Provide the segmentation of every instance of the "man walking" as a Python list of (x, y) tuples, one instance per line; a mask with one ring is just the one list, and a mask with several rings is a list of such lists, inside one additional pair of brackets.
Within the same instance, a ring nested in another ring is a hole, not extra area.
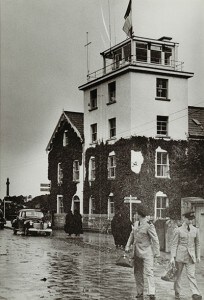
[(203, 299), (198, 288), (195, 276), (195, 263), (200, 261), (200, 250), (199, 233), (199, 229), (192, 225), (192, 220), (195, 219), (195, 215), (193, 211), (183, 214), (184, 218), (184, 222), (183, 222), (182, 226), (175, 229), (172, 243), (171, 254), (171, 264), (176, 265), (177, 269), (176, 280), (174, 284), (175, 295), (175, 299), (180, 299), (181, 284), (181, 276), (184, 265), (185, 266), (190, 288), (192, 292), (192, 299), (199, 300)]
[(133, 243), (134, 257), (134, 273), (136, 284), (137, 296), (135, 297), (139, 300), (143, 299), (144, 289), (144, 275), (147, 279), (149, 300), (155, 300), (155, 290), (154, 275), (153, 271), (154, 267), (154, 257), (160, 257), (160, 247), (158, 237), (154, 225), (148, 220), (147, 216), (148, 214), (145, 208), (141, 205), (138, 205), (135, 217), (136, 217), (136, 221), (133, 229), (128, 240), (125, 250), (129, 252), (131, 246)]

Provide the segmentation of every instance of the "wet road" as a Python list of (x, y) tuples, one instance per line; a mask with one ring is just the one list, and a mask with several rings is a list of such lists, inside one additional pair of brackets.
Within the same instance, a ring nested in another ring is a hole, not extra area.
[(13, 234), (11, 230), (6, 229), (0, 232), (0, 299), (17, 300), (34, 299), (70, 299), (74, 300), (83, 299), (115, 299), (132, 299), (135, 294), (135, 289), (134, 280), (131, 269), (116, 267), (115, 262), (118, 254), (112, 251), (104, 250), (99, 251), (98, 247), (83, 243), (83, 239), (66, 239), (54, 236), (50, 237), (40, 236), (34, 237), (30, 236), (26, 237)]
[[(42, 299), (57, 300), (63, 299), (78, 300), (130, 300), (135, 299), (136, 292), (133, 274), (133, 270), (128, 268), (118, 267), (115, 263), (122, 250), (115, 250), (112, 236), (108, 235), (101, 235), (90, 233), (85, 233), (83, 239), (74, 238), (68, 239), (63, 231), (55, 231), (52, 237), (38, 236), (30, 236), (26, 237), (13, 234), (10, 229), (0, 230), (0, 300), (38, 300)], [(164, 275), (169, 255), (161, 252), (161, 258), (155, 266), (156, 296), (157, 300), (174, 300), (173, 283), (166, 282), (161, 279), (161, 275)], [(196, 266), (198, 284), (204, 296), (204, 287), (203, 283), (204, 273), (204, 259), (202, 259), (200, 264)], [(188, 300), (192, 299), (185, 273), (182, 279), (182, 300)], [(145, 300), (150, 299), (145, 295)]]

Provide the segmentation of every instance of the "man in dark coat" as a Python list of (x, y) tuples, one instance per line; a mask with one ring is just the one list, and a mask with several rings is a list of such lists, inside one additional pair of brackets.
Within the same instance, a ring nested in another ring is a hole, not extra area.
[(70, 236), (74, 233), (74, 219), (73, 214), (71, 210), (69, 210), (66, 216), (65, 224), (64, 229), (67, 234), (68, 232), (69, 237)]
[(73, 220), (74, 222), (74, 229), (73, 234), (74, 232), (75, 236), (80, 236), (80, 234), (83, 234), (82, 219), (82, 217), (78, 210), (74, 210)]

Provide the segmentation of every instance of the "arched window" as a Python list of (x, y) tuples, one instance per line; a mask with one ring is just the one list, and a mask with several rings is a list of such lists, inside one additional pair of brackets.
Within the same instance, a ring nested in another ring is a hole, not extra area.
[(161, 219), (165, 219), (167, 217), (166, 214), (166, 210), (169, 206), (169, 202), (167, 196), (167, 195), (160, 191), (158, 192), (157, 193), (155, 199), (155, 218), (158, 219), (158, 218)]
[(109, 154), (107, 166), (108, 172), (108, 178), (110, 179), (114, 179), (116, 176), (116, 159), (115, 152), (113, 151), (110, 153)]
[(94, 181), (95, 179), (95, 157), (91, 156), (93, 157), (90, 157), (89, 164), (89, 181)]

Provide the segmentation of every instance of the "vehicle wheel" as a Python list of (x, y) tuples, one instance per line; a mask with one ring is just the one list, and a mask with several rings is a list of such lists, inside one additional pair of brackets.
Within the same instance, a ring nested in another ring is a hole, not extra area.
[(13, 231), (14, 235), (18, 234), (17, 233), (17, 230), (15, 228)]

